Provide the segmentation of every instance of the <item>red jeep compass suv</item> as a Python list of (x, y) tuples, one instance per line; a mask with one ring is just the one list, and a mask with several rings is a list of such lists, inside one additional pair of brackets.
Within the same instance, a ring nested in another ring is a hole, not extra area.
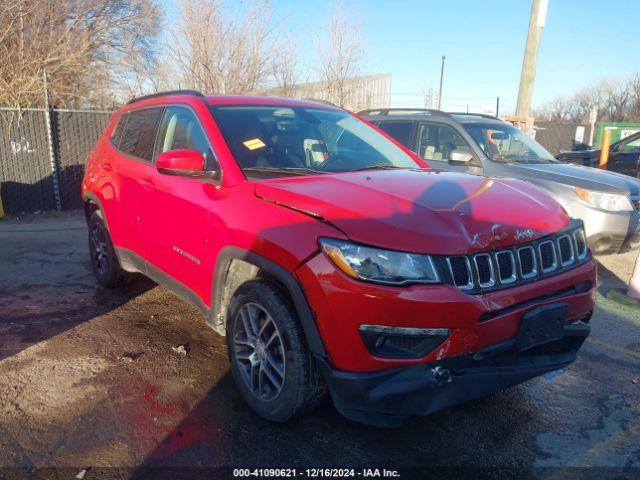
[(106, 287), (121, 285), (128, 272), (142, 272), (201, 310), (209, 326), (226, 336), (232, 374), (246, 402), (263, 417), (280, 423), (311, 409), (328, 389), (336, 408), (350, 419), (381, 426), (399, 425), (408, 416), (425, 414), (514, 385), (571, 363), (589, 331), (596, 268), (579, 221), (571, 220), (557, 203), (526, 182), (431, 170), (422, 160), (357, 116), (327, 104), (276, 98), (206, 95), (180, 90), (136, 99), (115, 113), (89, 157), (82, 189), (88, 224), (92, 267), (99, 282)]

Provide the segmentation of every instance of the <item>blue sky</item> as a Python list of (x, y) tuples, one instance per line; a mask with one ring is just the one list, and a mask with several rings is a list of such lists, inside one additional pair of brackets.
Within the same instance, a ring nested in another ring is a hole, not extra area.
[[(392, 106), (422, 106), (424, 88), (438, 88), (441, 55), (447, 55), (442, 108), (449, 110), (465, 109), (468, 103), (471, 110), (494, 106), (496, 96), (501, 96), (501, 111), (514, 110), (531, 5), (529, 0), (342, 0), (345, 14), (360, 24), (366, 52), (366, 73), (392, 73)], [(640, 0), (550, 0), (539, 56), (533, 106), (559, 95), (567, 95), (603, 78), (624, 78), (640, 71)], [(311, 52), (325, 22), (330, 3), (325, 0), (270, 0), (273, 19), (284, 18), (281, 27), (299, 40), (299, 51)], [(175, 6), (171, 0), (165, 0), (169, 13), (175, 12)]]

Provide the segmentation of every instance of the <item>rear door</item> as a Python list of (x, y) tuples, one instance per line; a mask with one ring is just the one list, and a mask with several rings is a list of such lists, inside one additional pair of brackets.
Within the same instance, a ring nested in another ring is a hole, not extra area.
[(414, 121), (406, 120), (395, 120), (391, 121), (373, 122), (376, 126), (406, 147), (415, 152), (415, 127), (416, 123)]
[[(218, 193), (219, 187), (213, 180), (161, 174), (153, 167), (141, 178), (140, 199), (140, 228), (144, 254), (151, 276), (159, 274), (168, 276), (159, 280), (170, 283), (176, 292), (193, 301), (192, 291), (206, 304), (209, 296), (211, 272), (205, 272), (211, 208), (214, 199)], [(197, 116), (191, 108), (185, 105), (171, 105), (166, 108), (159, 128), (154, 158), (160, 153), (172, 150), (186, 149), (199, 151), (205, 159), (205, 166), (218, 168), (211, 146)]]
[(116, 245), (140, 254), (139, 217), (139, 181), (148, 170), (153, 169), (151, 162), (152, 158), (157, 127), (162, 111), (162, 107), (152, 107), (132, 111), (128, 113), (121, 134), (118, 127), (114, 133), (118, 138), (112, 138), (112, 142), (117, 141), (116, 149), (111, 157), (104, 167), (112, 171), (112, 177), (114, 181), (113, 197), (115, 206), (113, 218), (108, 218), (110, 230)]

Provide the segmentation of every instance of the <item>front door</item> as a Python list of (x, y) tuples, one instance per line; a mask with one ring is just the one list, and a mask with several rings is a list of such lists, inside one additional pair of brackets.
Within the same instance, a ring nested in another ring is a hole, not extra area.
[[(211, 272), (207, 272), (206, 261), (210, 220), (210, 209), (220, 188), (210, 180), (206, 179), (161, 174), (155, 169), (141, 178), (140, 199), (140, 231), (150, 275), (168, 275), (161, 280), (179, 282), (178, 289), (186, 287), (188, 291), (177, 292), (190, 296), (193, 291), (205, 305), (209, 302)], [(205, 157), (206, 165), (211, 165), (213, 153), (205, 133), (195, 113), (188, 106), (168, 106), (165, 111), (158, 132), (154, 159), (159, 153), (172, 150), (187, 149), (197, 150)]]

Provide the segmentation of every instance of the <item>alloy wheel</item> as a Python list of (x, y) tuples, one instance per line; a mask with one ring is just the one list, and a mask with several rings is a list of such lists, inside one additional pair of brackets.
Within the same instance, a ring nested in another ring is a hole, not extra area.
[(90, 232), (90, 246), (92, 263), (98, 272), (103, 275), (107, 272), (108, 266), (108, 253), (107, 238), (105, 230), (102, 224), (97, 222), (92, 225)]
[(286, 361), (282, 337), (273, 319), (265, 309), (256, 303), (246, 303), (238, 311), (234, 327), (234, 335), (233, 342), (236, 362), (245, 383), (256, 397), (262, 400), (272, 400), (278, 396), (282, 390), (284, 383), (286, 371)]

